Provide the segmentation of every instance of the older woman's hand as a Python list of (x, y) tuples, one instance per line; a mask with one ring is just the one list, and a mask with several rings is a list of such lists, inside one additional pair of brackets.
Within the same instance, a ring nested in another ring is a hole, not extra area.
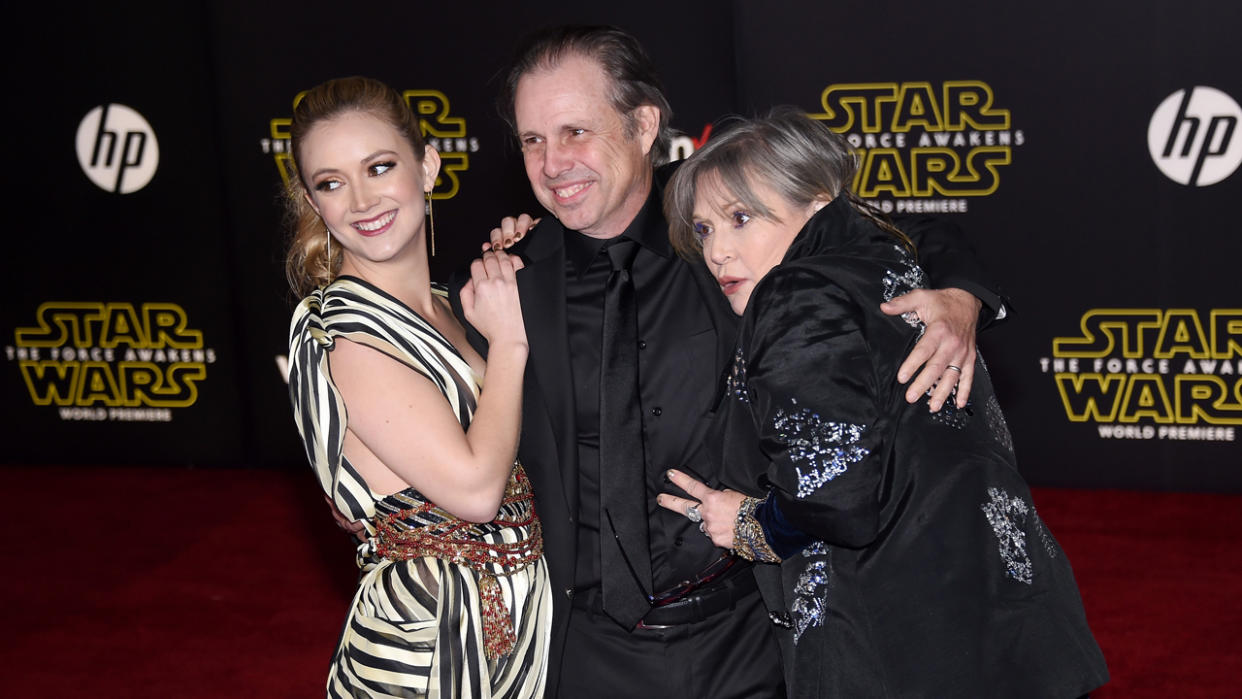
[(716, 546), (727, 549), (733, 549), (734, 527), (739, 508), (745, 497), (742, 493), (728, 489), (716, 491), (690, 476), (675, 470), (669, 470), (666, 474), (672, 483), (690, 495), (692, 500), (668, 494), (661, 494), (657, 499), (658, 505), (694, 520), (696, 515), (690, 509), (694, 507), (700, 519), (700, 528), (712, 541)]

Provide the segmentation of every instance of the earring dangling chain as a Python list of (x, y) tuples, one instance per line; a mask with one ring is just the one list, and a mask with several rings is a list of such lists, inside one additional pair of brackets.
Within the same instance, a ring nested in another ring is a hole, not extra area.
[(325, 224), (326, 242), (326, 273), (329, 280), (331, 280), (332, 274), (331, 240), (332, 236), (330, 229)]
[(429, 217), (430, 241), (430, 246), (431, 256), (435, 257), (435, 243), (434, 220), (434, 213), (432, 203), (432, 197), (431, 192), (426, 192), (426, 202), (427, 216)]

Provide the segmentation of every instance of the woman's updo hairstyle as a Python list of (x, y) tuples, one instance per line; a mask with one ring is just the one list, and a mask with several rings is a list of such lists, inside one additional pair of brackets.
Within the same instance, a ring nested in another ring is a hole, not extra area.
[(329, 257), (328, 232), (326, 226), (307, 200), (308, 187), (302, 176), (302, 140), (316, 125), (350, 113), (359, 112), (371, 115), (389, 124), (405, 137), (419, 162), (424, 157), (425, 143), (419, 121), (402, 94), (380, 81), (370, 78), (354, 76), (329, 80), (303, 93), (296, 99), (290, 132), (292, 154), (296, 171), (286, 190), (286, 220), (290, 238), (286, 259), (286, 276), (291, 287), (300, 298), (316, 288), (330, 283), (339, 271), (342, 260), (340, 246), (333, 246)]

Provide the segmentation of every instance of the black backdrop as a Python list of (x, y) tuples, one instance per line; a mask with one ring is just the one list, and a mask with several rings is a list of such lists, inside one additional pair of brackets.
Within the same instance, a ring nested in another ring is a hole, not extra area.
[(6, 141), (11, 282), (0, 308), (0, 384), (7, 463), (160, 464), (304, 467), (280, 371), (292, 298), (283, 280), (280, 193), (287, 142), (280, 137), (296, 93), (332, 76), (367, 73), (409, 92), (450, 167), (436, 187), (437, 278), (466, 262), (502, 214), (538, 210), (522, 174), (520, 159), (493, 107), (499, 73), (516, 38), (540, 24), (565, 22), (614, 23), (639, 36), (662, 69), (685, 153), (717, 117), (789, 103), (821, 116), (860, 147), (865, 163), (857, 188), (888, 208), (941, 211), (961, 224), (1016, 307), (1014, 318), (980, 337), (1027, 476), (1036, 485), (1237, 491), (1242, 488), (1242, 286), (1237, 269), (1242, 250), (1234, 209), (1241, 193), (1242, 5), (1203, 0), (1124, 3), (840, 2), (630, 2), (611, 10), (569, 11), (560, 2), (458, 3), (450, 10), (396, 3), (342, 5), (314, 0), (277, 10), (234, 1), (57, 10), (41, 7), (4, 46), (9, 118)]

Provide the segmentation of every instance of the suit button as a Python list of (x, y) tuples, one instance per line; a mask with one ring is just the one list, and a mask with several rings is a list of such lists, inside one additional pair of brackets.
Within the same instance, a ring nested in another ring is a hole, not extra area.
[(674, 542), (676, 546), (681, 546), (683, 543), (683, 537), (679, 536), (677, 537), (676, 537)]
[(641, 351), (642, 350), (646, 349), (647, 345), (647, 343), (643, 340), (639, 340), (638, 343), (638, 347)]
[(655, 407), (651, 409), (651, 415), (658, 417), (662, 415), (662, 407)]
[(565, 594), (566, 594), (568, 598), (572, 600), (574, 593), (574, 589), (572, 588), (566, 588), (565, 590)]

